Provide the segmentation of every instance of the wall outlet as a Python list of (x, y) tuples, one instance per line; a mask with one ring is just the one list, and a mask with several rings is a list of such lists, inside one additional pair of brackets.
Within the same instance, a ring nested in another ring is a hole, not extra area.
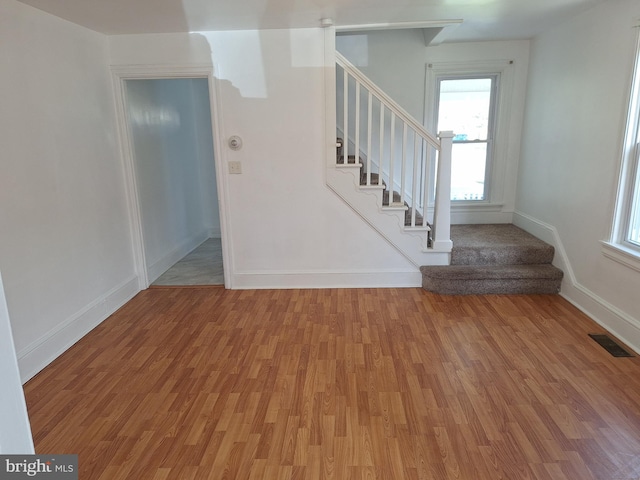
[(229, 161), (228, 164), (229, 173), (232, 174), (241, 174), (242, 172), (241, 162), (239, 161)]

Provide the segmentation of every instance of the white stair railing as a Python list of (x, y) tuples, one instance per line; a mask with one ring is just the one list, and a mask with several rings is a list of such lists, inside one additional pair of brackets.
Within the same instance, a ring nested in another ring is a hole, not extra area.
[(336, 164), (363, 163), (363, 188), (384, 188), (388, 194), (388, 201), (384, 204), (385, 208), (409, 210), (405, 226), (429, 228), (429, 191), (430, 177), (435, 175), (435, 187), (431, 228), (432, 248), (441, 251), (451, 251), (450, 228), (451, 154), (453, 132), (440, 132), (438, 137), (429, 132), (417, 121), (338, 52), (336, 52), (336, 68), (337, 116), (338, 136), (343, 138), (341, 151)]

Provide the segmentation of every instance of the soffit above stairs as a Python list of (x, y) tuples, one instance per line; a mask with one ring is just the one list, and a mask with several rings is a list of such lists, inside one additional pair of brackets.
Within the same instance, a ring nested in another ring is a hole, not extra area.
[(336, 26), (336, 35), (350, 35), (358, 33), (365, 33), (373, 31), (387, 30), (414, 29), (421, 30), (424, 37), (425, 46), (435, 46), (441, 43), (458, 27), (463, 23), (462, 19), (425, 22), (401, 22), (372, 24)]

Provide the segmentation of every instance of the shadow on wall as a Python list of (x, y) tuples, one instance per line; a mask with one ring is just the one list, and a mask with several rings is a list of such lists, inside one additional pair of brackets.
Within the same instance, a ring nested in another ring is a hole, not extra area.
[[(408, 269), (406, 260), (382, 238), (372, 237), (370, 227), (344, 206), (335, 195), (327, 190), (324, 174), (326, 163), (326, 77), (325, 54), (326, 30), (319, 27), (306, 29), (197, 32), (187, 34), (145, 35), (111, 39), (112, 62), (118, 65), (158, 65), (213, 66), (216, 102), (214, 115), (220, 183), (220, 204), (223, 209), (223, 246), (226, 238), (231, 258), (226, 263), (233, 278), (231, 288), (237, 288), (253, 274), (256, 282), (277, 277), (278, 282), (286, 278), (273, 272), (285, 272), (289, 275), (301, 272), (335, 272), (340, 275), (353, 268), (359, 271)], [(229, 138), (236, 135), (244, 141), (241, 150), (231, 150), (228, 146)], [(229, 174), (228, 161), (241, 162), (241, 175)], [(326, 234), (341, 229), (350, 240), (345, 246), (339, 237)], [(358, 248), (366, 243), (367, 249)]]

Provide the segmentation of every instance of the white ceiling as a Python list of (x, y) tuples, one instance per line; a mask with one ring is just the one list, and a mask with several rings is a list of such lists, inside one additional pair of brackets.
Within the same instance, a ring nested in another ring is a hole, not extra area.
[(220, 30), (290, 28), (319, 26), (321, 18), (328, 17), (334, 20), (335, 25), (351, 25), (425, 21), (464, 20), (460, 26), (450, 30), (444, 41), (473, 41), (529, 38), (551, 26), (596, 4), (615, 0), (234, 0), (19, 0), (24, 3), (104, 34), (158, 33)]

